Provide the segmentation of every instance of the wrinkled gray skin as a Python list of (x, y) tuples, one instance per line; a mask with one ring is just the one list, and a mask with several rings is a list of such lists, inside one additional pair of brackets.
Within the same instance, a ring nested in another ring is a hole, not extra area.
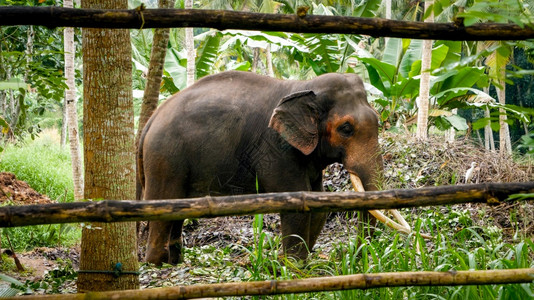
[[(377, 190), (373, 183), (383, 167), (378, 142), (378, 120), (375, 112), (368, 103), (362, 80), (355, 74), (326, 74), (309, 81), (283, 81), (249, 73), (232, 71), (206, 77), (170, 98), (158, 108), (143, 130), (138, 151), (138, 178), (144, 190), (144, 199), (170, 199), (265, 192), (322, 191), (322, 169), (334, 162), (341, 162), (348, 171), (360, 177), (366, 190)], [(314, 245), (326, 219), (326, 213), (283, 213), (281, 217), (284, 250), (291, 256), (305, 258)], [(166, 263), (176, 264), (181, 261), (181, 235), (183, 221), (167, 222), (152, 221), (150, 225), (146, 261), (157, 264)], [(256, 191), (256, 179), (260, 190)]]

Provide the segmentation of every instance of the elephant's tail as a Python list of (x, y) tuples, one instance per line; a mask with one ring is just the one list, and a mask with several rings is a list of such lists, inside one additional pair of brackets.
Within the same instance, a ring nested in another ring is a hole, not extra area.
[(137, 153), (136, 164), (136, 168), (137, 172), (136, 177), (136, 200), (143, 200), (143, 193), (144, 185), (145, 177), (144, 179), (143, 157), (143, 139), (144, 135), (143, 133), (140, 139)]
[(151, 117), (143, 129), (140, 137), (137, 151), (136, 168), (137, 172), (136, 177), (136, 200), (143, 200), (143, 195), (145, 183), (145, 178), (143, 158), (143, 149), (144, 139), (149, 128), (152, 122), (153, 118)]

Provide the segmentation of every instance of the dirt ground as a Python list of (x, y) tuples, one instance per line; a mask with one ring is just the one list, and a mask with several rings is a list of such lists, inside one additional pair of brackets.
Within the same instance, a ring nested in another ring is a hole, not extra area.
[(29, 186), (26, 182), (16, 179), (15, 174), (7, 172), (0, 172), (0, 205), (7, 201), (17, 205), (44, 204), (52, 202), (48, 197), (37, 192)]

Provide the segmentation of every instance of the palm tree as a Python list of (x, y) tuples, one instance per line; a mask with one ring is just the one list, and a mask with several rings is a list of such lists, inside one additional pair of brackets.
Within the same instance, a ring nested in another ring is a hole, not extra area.
[[(65, 116), (64, 123), (68, 123), (68, 131), (74, 187), (74, 195), (75, 201), (83, 200), (83, 170), (79, 145), (77, 106), (74, 65), (75, 57), (74, 28), (70, 27), (65, 27), (64, 32), (64, 45), (65, 73), (67, 88), (65, 92)], [(73, 0), (64, 0), (64, 7), (73, 8)]]
[[(132, 89), (132, 57), (129, 31), (124, 29), (95, 29), (83, 29), (84, 123), (85, 199), (108, 199), (115, 200), (135, 198), (134, 123)], [(94, 223), (83, 228), (82, 234), (79, 272), (77, 286), (79, 292), (128, 289), (139, 289), (138, 267), (135, 222), (126, 223)], [(82, 0), (82, 7), (100, 9), (127, 9), (127, 1), (103, 0)], [(130, 272), (116, 277), (114, 272)]]
[[(497, 97), (500, 104), (505, 105), (506, 101), (505, 91), (506, 85), (505, 79), (506, 77), (506, 65), (509, 63), (512, 51), (510, 46), (502, 42), (490, 41), (479, 43), (479, 50), (494, 48), (498, 45), (499, 47), (486, 58), (484, 62), (488, 70), (489, 75), (497, 91)], [(499, 151), (501, 155), (512, 155), (511, 141), (506, 113), (503, 108), (499, 108)]]
[[(187, 87), (193, 84), (195, 80), (195, 57), (196, 57), (194, 45), (194, 39), (193, 28), (185, 28), (185, 46), (187, 53)], [(185, 9), (193, 9), (193, 0), (185, 0), (184, 7), (185, 5)]]
[[(423, 140), (427, 140), (428, 124), (429, 101), (430, 85), (430, 70), (432, 58), (432, 40), (424, 40), (423, 43), (422, 53), (421, 72), (420, 86), (418, 106), (417, 129), (416, 137)], [(434, 1), (426, 1), (425, 2), (425, 11), (429, 10)], [(433, 13), (430, 13), (430, 16), (424, 22), (433, 22)]]
[[(142, 131), (146, 123), (157, 107), (165, 59), (167, 51), (167, 47), (169, 40), (170, 28), (159, 28), (154, 30), (153, 40), (147, 77), (139, 119), (138, 130), (136, 136), (136, 140), (135, 145), (137, 146)], [(174, 8), (175, 0), (158, 0), (158, 8)]]

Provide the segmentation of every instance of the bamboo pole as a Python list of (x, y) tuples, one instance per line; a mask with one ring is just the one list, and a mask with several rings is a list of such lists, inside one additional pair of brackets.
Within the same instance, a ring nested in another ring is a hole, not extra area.
[(392, 20), (377, 18), (366, 18), (335, 16), (273, 14), (215, 10), (146, 9), (142, 6), (131, 10), (76, 9), (57, 7), (29, 7), (7, 6), (0, 8), (0, 26), (13, 25), (39, 25), (52, 27), (129, 28), (135, 29), (148, 28), (199, 27), (208, 27), (221, 30), (231, 29), (295, 32), (304, 33), (333, 33), (360, 34), (373, 36), (396, 37), (416, 39), (453, 40), (524, 40), (534, 38), (534, 29), (527, 26), (521, 27), (514, 24), (492, 23), (479, 23), (466, 27), (461, 22), (453, 23), (430, 23)]
[(478, 202), (496, 204), (513, 194), (524, 193), (534, 193), (534, 181), (524, 183), (491, 183), (432, 187), (410, 190), (389, 190), (385, 191), (329, 193), (323, 192), (294, 192), (214, 197), (207, 197), (173, 200), (129, 201), (113, 201), (109, 200), (22, 206), (8, 206), (0, 207), (0, 227), (8, 227), (45, 224), (84, 222), (109, 222), (151, 220), (179, 220), (189, 218), (206, 218), (233, 215), (249, 215), (261, 213), (300, 212), (316, 212), (385, 209)]
[(478, 271), (459, 271), (437, 272), (433, 271), (417, 272), (399, 272), (362, 274), (313, 278), (294, 280), (243, 282), (211, 284), (205, 284), (136, 290), (101, 292), (82, 294), (44, 295), (34, 295), (14, 298), (10, 299), (56, 299), (60, 300), (89, 299), (131, 299), (135, 300), (150, 299), (176, 299), (256, 295), (271, 295), (360, 289), (407, 286), (444, 286), (501, 284), (520, 283), (531, 283), (534, 279), (534, 269), (488, 270)]

